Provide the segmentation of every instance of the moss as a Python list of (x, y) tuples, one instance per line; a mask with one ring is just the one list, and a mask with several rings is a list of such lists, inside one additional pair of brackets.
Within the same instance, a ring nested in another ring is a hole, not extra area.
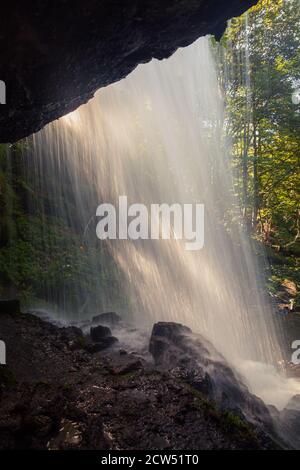
[(62, 388), (64, 389), (62, 390), (68, 392), (72, 390), (72, 388), (71, 384), (67, 383), (65, 383)]
[(257, 439), (257, 437), (254, 430), (249, 424), (244, 421), (238, 416), (229, 411), (223, 411), (222, 413), (221, 411), (219, 418), (222, 422), (224, 430), (225, 429), (230, 433), (234, 432), (238, 432), (238, 433), (243, 435), (248, 436), (254, 439)]
[(38, 380), (40, 381), (36, 382), (36, 387), (40, 387), (49, 386), (52, 384), (47, 380), (45, 379), (41, 379), (43, 380)]
[(79, 347), (83, 349), (84, 349), (87, 343), (87, 340), (85, 336), (81, 336), (76, 340), (77, 342)]
[(143, 374), (146, 377), (150, 379), (160, 380), (162, 378), (162, 374), (158, 371), (152, 370), (145, 370)]
[(222, 429), (225, 434), (229, 434), (231, 437), (245, 442), (245, 444), (249, 443), (253, 446), (259, 445), (259, 440), (254, 427), (249, 424), (233, 413), (228, 411), (219, 410), (214, 402), (204, 397), (202, 393), (189, 384), (184, 383), (185, 386), (194, 397), (193, 406), (204, 414), (208, 418), (212, 420)]
[(122, 380), (130, 380), (134, 379), (137, 375), (138, 371), (129, 371), (131, 372), (120, 373), (117, 377), (121, 379)]

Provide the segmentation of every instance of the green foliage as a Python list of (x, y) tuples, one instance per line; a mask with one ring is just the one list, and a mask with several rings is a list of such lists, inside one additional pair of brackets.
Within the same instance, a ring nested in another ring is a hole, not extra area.
[(235, 192), (239, 199), (242, 210), (242, 218), (246, 227), (268, 244), (299, 253), (299, 226), (300, 220), (299, 198), (300, 176), (299, 172), (300, 156), (300, 105), (293, 102), (292, 97), (293, 93), (300, 88), (300, 6), (298, 0), (261, 0), (248, 13), (232, 20), (222, 40), (222, 46), (219, 50), (221, 79), (227, 106), (227, 130), (232, 139), (233, 147), (232, 161), (235, 173)]
[(202, 393), (192, 386), (184, 382), (181, 382), (194, 396), (193, 406), (210, 419), (217, 423), (220, 428), (226, 433), (236, 438), (255, 443), (256, 441), (258, 444), (258, 438), (256, 434), (255, 429), (244, 420), (237, 415), (227, 410), (219, 410), (214, 402), (206, 398)]
[(39, 208), (33, 209), (29, 201), (38, 200), (43, 207), (53, 205), (46, 194), (41, 202), (41, 196), (25, 172), (21, 145), (11, 147), (0, 146), (0, 209), (1, 213), (0, 226), (0, 296), (7, 297), (12, 290), (14, 295), (19, 296), (24, 306), (49, 306), (75, 314), (87, 310), (92, 313), (106, 308), (121, 309), (127, 306), (125, 294), (118, 284), (122, 278), (108, 250), (92, 244), (83, 244), (81, 232), (58, 215), (41, 212)]

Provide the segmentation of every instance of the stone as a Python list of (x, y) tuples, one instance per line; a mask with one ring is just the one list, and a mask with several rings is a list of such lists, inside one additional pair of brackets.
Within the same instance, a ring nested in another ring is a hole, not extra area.
[(92, 319), (92, 323), (98, 323), (106, 325), (110, 325), (113, 326), (119, 324), (121, 321), (121, 317), (115, 312), (105, 312), (103, 313), (102, 313), (93, 317)]
[(300, 395), (298, 394), (292, 397), (289, 401), (284, 409), (279, 412), (278, 410), (272, 413), (275, 422), (277, 426), (277, 431), (279, 435), (281, 435), (282, 439), (287, 441), (295, 448), (299, 449), (300, 445)]
[(81, 329), (75, 326), (71, 326), (69, 327), (65, 327), (60, 329), (61, 338), (66, 342), (80, 338), (83, 338), (83, 334)]
[(92, 354), (102, 351), (111, 347), (117, 343), (118, 343), (118, 339), (116, 337), (112, 336), (107, 336), (109, 337), (104, 337), (100, 340), (96, 342), (92, 343), (87, 343), (85, 346), (85, 350)]
[(63, 418), (60, 424), (60, 428), (58, 434), (53, 438), (49, 441), (48, 450), (55, 450), (76, 449), (80, 444), (82, 440), (82, 432), (78, 423), (69, 420), (65, 418)]
[(123, 375), (138, 371), (142, 369), (143, 367), (143, 362), (139, 359), (137, 360), (132, 360), (124, 364), (117, 366), (116, 366), (112, 369), (112, 373), (115, 375)]
[(300, 411), (300, 394), (296, 394), (291, 398), (285, 408), (288, 409)]
[(85, 343), (85, 338), (82, 332), (82, 330), (77, 327), (73, 326), (70, 327), (60, 328), (61, 338), (62, 340), (71, 351), (82, 349)]
[(269, 432), (273, 432), (273, 426), (270, 412), (262, 400), (251, 394), (242, 380), (232, 369), (225, 359), (203, 335), (193, 333), (190, 329), (183, 325), (171, 322), (159, 322), (154, 325), (150, 339), (149, 350), (153, 357), (156, 365), (161, 369), (170, 373), (177, 378), (186, 382), (208, 399), (214, 401), (219, 409), (231, 412), (252, 423), (263, 427)]
[(32, 431), (35, 436), (39, 437), (43, 437), (49, 435), (53, 427), (53, 423), (51, 418), (49, 416), (41, 415), (33, 416), (35, 415), (31, 416), (28, 416), (26, 420), (23, 421), (23, 426)]
[[(193, 385), (189, 385), (183, 374), (183, 367), (172, 368), (171, 363), (166, 367), (170, 372), (155, 367), (148, 357), (119, 356), (119, 348), (106, 351), (100, 359), (82, 350), (70, 352), (66, 346), (63, 350), (57, 348), (58, 342), (62, 342), (60, 329), (28, 314), (18, 316), (10, 315), (0, 315), (0, 334), (5, 334), (10, 345), (12, 378), (0, 382), (0, 448), (4, 450), (30, 449), (95, 450), (112, 450), (120, 448), (124, 451), (155, 450), (159, 448), (176, 449), (189, 452), (194, 449), (278, 449), (278, 440), (267, 439), (259, 427), (241, 426), (240, 420), (217, 410), (214, 403), (205, 399), (202, 403), (200, 394)], [(130, 362), (136, 362), (139, 358), (143, 365), (139, 370), (139, 362), (130, 366), (138, 371), (117, 376), (112, 371), (112, 367), (125, 367)], [(191, 348), (198, 335), (188, 334), (182, 337), (179, 349)], [(195, 364), (200, 372), (204, 359), (190, 363), (193, 353), (186, 351), (188, 370)], [(118, 341), (106, 336), (102, 341)], [(94, 348), (100, 346), (90, 340), (90, 345)], [(214, 386), (213, 364), (209, 363), (212, 368), (212, 383)], [(178, 368), (180, 381), (173, 372)], [(160, 331), (167, 331), (169, 327), (165, 326)], [(172, 336), (177, 327), (172, 327)], [(178, 333), (182, 331), (179, 326)]]
[(111, 336), (111, 331), (109, 327), (99, 325), (95, 327), (91, 327), (90, 330), (91, 339), (95, 342), (100, 341), (104, 338), (110, 336)]

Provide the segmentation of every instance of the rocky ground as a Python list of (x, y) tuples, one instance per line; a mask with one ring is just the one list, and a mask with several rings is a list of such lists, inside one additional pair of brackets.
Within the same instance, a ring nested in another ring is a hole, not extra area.
[[(262, 401), (250, 393), (223, 358), (208, 341), (181, 325), (170, 323), (159, 323), (154, 325), (149, 344), (149, 335), (122, 324), (117, 314), (110, 313), (95, 317), (92, 324), (61, 328), (33, 315), (18, 313), (7, 304), (1, 302), (0, 325), (0, 339), (5, 341), (7, 349), (7, 365), (0, 366), (0, 448), (5, 449), (148, 449), (180, 450), (207, 449), (271, 449), (288, 447), (278, 435), (269, 410)], [(296, 411), (292, 411), (291, 420), (296, 422)], [(297, 409), (299, 402), (296, 396), (295, 401)]]

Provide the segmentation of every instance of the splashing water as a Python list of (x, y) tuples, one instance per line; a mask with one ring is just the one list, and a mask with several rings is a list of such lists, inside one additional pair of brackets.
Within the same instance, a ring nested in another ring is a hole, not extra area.
[[(260, 288), (260, 280), (248, 240), (238, 228), (227, 229), (224, 224), (225, 216), (234, 218), (231, 176), (223, 131), (224, 110), (208, 36), (177, 52), (167, 60), (151, 62), (140, 66), (125, 79), (97, 92), (91, 101), (74, 112), (51, 124), (33, 137), (35, 168), (43, 191), (48, 191), (57, 202), (56, 212), (68, 219), (71, 225), (74, 211), (84, 238), (96, 241), (95, 220), (96, 207), (103, 201), (117, 205), (119, 195), (127, 195), (129, 203), (142, 203), (148, 206), (154, 203), (205, 203), (205, 247), (199, 252), (188, 252), (180, 240), (119, 240), (106, 242), (112, 256), (126, 279), (126, 293), (130, 301), (130, 312), (136, 324), (147, 325), (163, 320), (180, 322), (203, 334), (212, 341), (215, 347), (247, 374), (246, 364), (264, 363), (273, 364), (281, 357), (272, 310)], [(249, 380), (258, 394), (263, 386), (255, 384), (253, 367), (249, 367)], [(65, 192), (72, 192), (75, 203), (71, 209), (65, 202)], [(51, 185), (45, 180), (44, 174), (51, 175)], [(267, 398), (264, 382), (262, 395)], [(277, 375), (271, 365), (271, 373)]]

